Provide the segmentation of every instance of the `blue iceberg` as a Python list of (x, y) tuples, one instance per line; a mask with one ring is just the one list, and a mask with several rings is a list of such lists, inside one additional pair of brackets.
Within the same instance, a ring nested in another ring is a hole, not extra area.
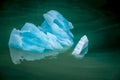
[(38, 27), (31, 23), (25, 23), (25, 25), (20, 29), (22, 30), (18, 30), (15, 28), (12, 30), (9, 41), (9, 47), (15, 48), (27, 51), (38, 52), (42, 53), (46, 51), (53, 50), (58, 50), (63, 49), (67, 47), (69, 47), (73, 45), (73, 34), (69, 30), (73, 28), (72, 23), (67, 21), (61, 14), (54, 10), (52, 10), (48, 12), (43, 15), (45, 20), (40, 27), (39, 25)]
[[(13, 29), (11, 33), (8, 45), (9, 45), (10, 53), (12, 60), (14, 64), (18, 64), (21, 63), (22, 60), (26, 60), (30, 61), (43, 59), (44, 57), (51, 56), (55, 56), (59, 54), (59, 52), (63, 52), (65, 50), (69, 48), (74, 44), (73, 39), (74, 37), (70, 30), (73, 29), (73, 26), (71, 22), (70, 22), (61, 15), (61, 14), (54, 10), (50, 10), (50, 11), (44, 14), (43, 15), (44, 19), (45, 19), (41, 25), (39, 26), (37, 26), (31, 23), (25, 23), (25, 25), (20, 29), (22, 30), (18, 30), (15, 28)], [(76, 46), (72, 54), (77, 57), (84, 57), (84, 56), (88, 51), (88, 40), (86, 35), (82, 37)]]
[[(72, 23), (65, 19), (61, 14), (54, 10), (50, 10), (50, 11), (44, 14), (43, 15), (44, 19), (45, 19), (43, 23), (39, 26), (37, 26), (31, 23), (25, 23), (25, 25), (20, 29), (22, 30), (18, 30), (15, 28), (12, 30), (9, 41), (9, 46), (12, 59), (12, 60), (15, 64), (20, 63), (20, 60), (24, 59), (29, 60), (33, 60), (38, 59), (38, 55), (41, 56), (49, 56), (51, 54), (56, 53), (57, 55), (57, 51), (62, 51), (70, 47), (74, 44), (73, 39), (73, 35), (70, 30), (71, 29), (73, 29), (73, 27)], [(24, 55), (21, 51), (16, 51), (16, 50), (20, 50), (25, 51)], [(31, 55), (35, 55), (35, 57), (30, 57)], [(28, 54), (29, 53), (26, 52), (31, 52)], [(27, 56), (29, 55), (29, 57)]]

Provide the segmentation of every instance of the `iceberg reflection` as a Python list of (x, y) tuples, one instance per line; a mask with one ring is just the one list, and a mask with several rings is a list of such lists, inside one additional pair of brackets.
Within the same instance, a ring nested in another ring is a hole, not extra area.
[(58, 55), (58, 51), (52, 51), (41, 53), (33, 52), (25, 51), (13, 48), (9, 48), (10, 50), (10, 55), (13, 63), (16, 64), (20, 64), (22, 60), (23, 61), (24, 60), (29, 61), (40, 60), (48, 56), (54, 56)]

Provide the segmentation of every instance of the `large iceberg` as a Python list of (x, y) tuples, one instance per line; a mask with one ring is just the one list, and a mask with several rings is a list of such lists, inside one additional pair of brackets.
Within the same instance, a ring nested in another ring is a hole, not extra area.
[[(59, 52), (63, 52), (65, 50), (69, 48), (74, 44), (73, 39), (74, 36), (73, 35), (70, 30), (74, 28), (73, 27), (72, 23), (65, 19), (61, 14), (54, 10), (50, 10), (50, 11), (44, 14), (43, 15), (44, 19), (45, 19), (41, 25), (39, 26), (37, 26), (31, 23), (25, 23), (25, 25), (19, 30), (18, 30), (15, 28), (12, 30), (9, 41), (10, 54), (12, 59), (13, 63), (16, 64), (20, 63), (21, 60), (26, 60), (31, 61), (35, 60), (42, 59), (47, 56), (56, 56)], [(86, 36), (83, 36), (75, 48), (72, 54), (79, 57), (79, 56), (83, 56), (87, 53), (88, 49), (87, 48), (88, 44), (88, 40)], [(83, 55), (83, 50), (85, 50)]]
[[(13, 62), (17, 64), (17, 62), (19, 62), (19, 60), (23, 58), (23, 59), (27, 59), (25, 55), (24, 57), (25, 54), (22, 54), (21, 56), (21, 52), (18, 51), (18, 54), (16, 50), (21, 50), (35, 53), (39, 53), (40, 55), (40, 56), (45, 54), (48, 53), (47, 55), (51, 53), (52, 54), (54, 53), (51, 51), (61, 51), (70, 47), (74, 44), (73, 39), (73, 35), (70, 30), (71, 29), (73, 29), (73, 27), (72, 23), (65, 19), (61, 14), (54, 10), (50, 10), (50, 11), (46, 13), (43, 15), (45, 20), (44, 21), (40, 26), (37, 26), (31, 23), (25, 23), (25, 25), (20, 29), (22, 30), (18, 30), (15, 28), (12, 30), (9, 41), (9, 46), (11, 55)], [(15, 57), (15, 55), (19, 55), (20, 52), (20, 56), (19, 57)], [(17, 61), (15, 61), (16, 59)]]
[(73, 28), (72, 23), (67, 21), (61, 14), (54, 10), (52, 10), (44, 14), (45, 21), (43, 22), (41, 26), (38, 26), (38, 27), (31, 23), (25, 23), (25, 25), (20, 29), (22, 30), (18, 30), (14, 28), (11, 33), (9, 43), (9, 47), (15, 48), (27, 51), (38, 52), (42, 53), (43, 52), (50, 50), (55, 50), (64, 49), (65, 47), (69, 47), (73, 45), (73, 34), (69, 30)]

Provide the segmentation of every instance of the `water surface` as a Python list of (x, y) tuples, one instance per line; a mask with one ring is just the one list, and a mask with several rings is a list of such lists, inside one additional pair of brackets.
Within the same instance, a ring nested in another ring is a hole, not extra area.
[[(105, 0), (91, 0), (91, 2), (88, 0), (81, 1), (79, 0), (63, 0), (65, 1), (57, 0), (54, 1), (50, 0), (46, 0), (42, 1), (38, 0), (10, 0), (12, 1), (5, 0), (2, 4), (0, 9), (0, 28), (1, 26), (0, 33), (0, 80), (81, 80), (120, 80), (120, 48), (120, 42), (119, 44), (120, 38), (120, 27), (119, 22), (116, 21), (116, 17), (113, 16), (100, 7), (106, 4)], [(12, 63), (9, 51), (8, 44), (10, 33), (15, 26), (18, 30), (19, 29), (26, 23), (24, 22), (30, 22), (36, 25), (40, 25), (44, 20), (42, 14), (52, 9), (56, 10), (59, 12), (67, 19), (73, 23), (74, 27), (72, 31), (74, 35), (74, 39), (75, 45), (71, 48), (65, 52), (60, 54), (55, 58), (48, 57), (44, 59), (35, 61), (23, 61), (22, 64), (15, 65)], [(84, 34), (86, 34), (89, 40), (89, 51), (87, 55), (82, 59), (77, 59), (71, 55), (72, 52), (74, 47), (78, 41)]]

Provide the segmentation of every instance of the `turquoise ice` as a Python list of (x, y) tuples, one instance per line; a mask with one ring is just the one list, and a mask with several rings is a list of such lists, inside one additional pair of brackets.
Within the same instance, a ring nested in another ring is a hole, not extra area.
[[(44, 19), (45, 19), (41, 25), (37, 26), (31, 23), (25, 23), (23, 27), (19, 30), (15, 28), (12, 30), (9, 41), (10, 54), (12, 59), (13, 63), (16, 64), (20, 63), (20, 61), (25, 59), (26, 60), (30, 61), (42, 59), (47, 56), (56, 56), (58, 53), (63, 51), (69, 48), (74, 44), (73, 39), (74, 37), (70, 30), (73, 29), (73, 26), (71, 22), (70, 22), (61, 15), (61, 14), (54, 10), (50, 10), (50, 11), (44, 14), (43, 15)], [(77, 57), (82, 57), (87, 53), (88, 49), (88, 41), (87, 36), (83, 36), (80, 41), (79, 41), (72, 54), (76, 56)]]
[(69, 48), (74, 44), (73, 39), (73, 35), (70, 30), (71, 29), (73, 29), (73, 26), (71, 22), (70, 22), (61, 15), (61, 14), (54, 10), (50, 10), (50, 11), (44, 14), (43, 15), (44, 19), (45, 19), (41, 25), (37, 26), (31, 23), (25, 23), (23, 27), (19, 30), (15, 28), (12, 30), (9, 41), (10, 54), (12, 59), (13, 63), (16, 64), (20, 63), (20, 61), (26, 59), (24, 60), (34, 61), (32, 60), (42, 59), (47, 56), (53, 56), (57, 55), (60, 51), (64, 51), (64, 50)]
[(43, 15), (45, 20), (42, 24), (43, 25), (37, 26), (31, 23), (25, 23), (25, 25), (20, 29), (22, 30), (18, 30), (15, 28), (13, 29), (11, 33), (9, 43), (9, 47), (16, 48), (18, 49), (27, 51), (38, 52), (42, 53), (46, 51), (55, 50), (59, 50), (63, 49), (67, 47), (71, 47), (73, 44), (73, 35), (70, 31), (70, 29), (73, 29), (72, 23), (65, 19), (61, 14), (54, 10), (52, 10), (48, 12)]

